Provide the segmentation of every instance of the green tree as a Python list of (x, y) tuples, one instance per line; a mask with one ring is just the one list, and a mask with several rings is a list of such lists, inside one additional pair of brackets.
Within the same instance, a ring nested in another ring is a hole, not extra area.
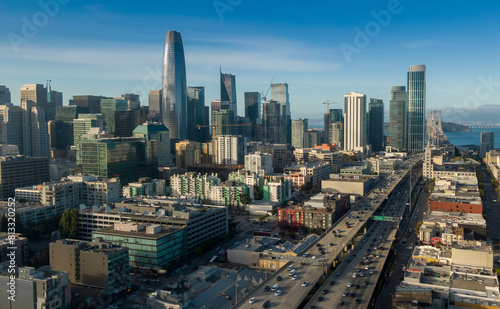
[(7, 232), (8, 222), (6, 214), (3, 214), (1, 218), (0, 227), (1, 227), (0, 232)]
[(60, 233), (61, 231), (61, 236), (64, 238), (77, 238), (78, 236), (78, 211), (77, 209), (69, 210), (71, 209), (66, 209), (63, 214), (59, 223)]
[(243, 206), (244, 206), (248, 205), (251, 201), (250, 195), (247, 193), (241, 193), (240, 196), (240, 201)]
[(419, 221), (416, 226), (414, 230), (415, 230), (415, 234), (418, 236), (419, 235), (419, 231), (421, 227), (421, 225), (424, 223), (421, 221)]
[(261, 200), (262, 198), (262, 192), (260, 186), (257, 184), (255, 184), (254, 187), (254, 198), (257, 200)]

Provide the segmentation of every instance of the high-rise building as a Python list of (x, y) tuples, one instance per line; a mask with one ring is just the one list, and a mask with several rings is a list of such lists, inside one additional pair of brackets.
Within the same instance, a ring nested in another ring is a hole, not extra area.
[(33, 106), (37, 106), (45, 108), (47, 105), (47, 89), (41, 84), (25, 84), (20, 88), (21, 96), (21, 101), (26, 100), (32, 101), (33, 105)]
[(407, 95), (405, 86), (391, 86), (390, 105), (390, 123), (389, 142), (390, 146), (394, 147), (400, 150), (407, 149)]
[(330, 132), (331, 124), (337, 122), (343, 122), (343, 113), (342, 109), (329, 109), (328, 113), (324, 114), (324, 132), (325, 132), (324, 136), (324, 140), (326, 143), (330, 143), (331, 138), (330, 136)]
[(481, 157), (485, 158), (486, 157), (486, 153), (495, 148), (494, 143), (494, 132), (481, 132), (480, 141), (480, 151)]
[(147, 177), (156, 178), (158, 170), (158, 155), (157, 142), (153, 140), (146, 141), (142, 138), (135, 138), (131, 137), (125, 138), (103, 138), (98, 135), (90, 133), (82, 136), (78, 145), (77, 152), (78, 161), (77, 164), (81, 165), (83, 173), (100, 177), (107, 178), (119, 177), (122, 185), (128, 184), (130, 182), (136, 181), (141, 177)]
[(162, 91), (163, 90), (150, 90), (149, 97), (149, 112), (152, 113), (161, 113), (162, 92)]
[(337, 149), (343, 149), (343, 140), (344, 136), (343, 131), (343, 122), (332, 122), (334, 123), (330, 123), (329, 136), (328, 144), (335, 144), (337, 147)]
[(48, 93), (48, 102), (52, 103), (54, 107), (61, 106), (63, 106), (63, 94), (64, 93), (53, 90), (50, 90)]
[(321, 145), (322, 138), (321, 133), (320, 131), (314, 130), (309, 129), (306, 133), (305, 131), (304, 147), (307, 148), (312, 148), (316, 146), (317, 145)]
[(305, 139), (306, 139), (305, 135), (308, 130), (308, 119), (301, 118), (298, 120), (293, 120), (292, 123), (292, 146), (296, 148), (302, 148), (306, 147), (305, 144)]
[(77, 145), (80, 140), (81, 136), (85, 134), (88, 134), (91, 128), (98, 128), (100, 132), (104, 130), (103, 123), (102, 114), (79, 114), (77, 119), (73, 119), (73, 130), (74, 134), (73, 141), (73, 145)]
[(101, 100), (104, 99), (111, 99), (109, 98), (100, 96), (88, 95), (81, 95), (77, 96), (73, 96), (73, 99), (70, 104), (77, 105), (83, 108), (83, 113), (86, 113), (97, 114), (101, 113)]
[(345, 98), (344, 117), (344, 150), (355, 150), (364, 151), (366, 144), (366, 97), (364, 94), (353, 92), (345, 93), (344, 100)]
[(204, 87), (187, 87), (187, 108), (189, 112), (188, 115), (188, 129), (187, 136), (188, 140), (192, 140), (200, 142), (204, 142), (207, 135), (208, 128), (198, 128), (197, 125), (201, 126), (209, 124), (205, 117), (205, 94)]
[(200, 164), (201, 162), (201, 143), (194, 141), (185, 140), (179, 142), (175, 144), (176, 150), (176, 164), (177, 168), (182, 169), (186, 169), (190, 166)]
[(33, 106), (33, 102), (30, 100), (22, 100), (21, 104), (22, 112), (23, 136), (23, 154), (35, 157), (50, 157), (50, 147), (48, 131), (48, 127), (45, 116), (45, 112), (43, 108), (38, 106)]
[(251, 140), (260, 140), (261, 138), (259, 132), (261, 125), (261, 96), (259, 92), (244, 92), (245, 106), (245, 117), (248, 117), (252, 126), (252, 133)]
[(226, 125), (232, 125), (236, 124), (235, 114), (233, 110), (226, 109), (222, 109), (218, 111), (212, 111), (212, 125), (217, 126), (215, 128), (216, 136), (223, 135), (236, 135), (237, 127), (233, 126), (223, 126)]
[(0, 157), (0, 199), (5, 199), (15, 196), (15, 189), (21, 187), (39, 184), (49, 180), (49, 158), (41, 158), (29, 157), (22, 155), (19, 156), (12, 156)]
[(133, 131), (133, 137), (141, 137), (147, 140), (157, 140), (158, 158), (158, 166), (172, 166), (172, 162), (170, 144), (170, 133), (168, 129), (163, 124), (159, 123), (151, 123), (147, 122), (143, 124), (136, 127)]
[(222, 135), (216, 137), (216, 152), (217, 150), (216, 163), (219, 164), (244, 164), (244, 157), (247, 153), (247, 141), (246, 137), (230, 135)]
[(408, 120), (407, 124), (408, 128), (408, 151), (416, 151), (423, 150), (425, 146), (425, 131), (426, 127), (425, 123), (426, 103), (425, 65), (411, 65), (408, 74), (407, 86), (408, 92), (407, 96), (408, 100)]
[(263, 142), (267, 143), (280, 144), (287, 144), (286, 137), (287, 126), (286, 124), (287, 120), (286, 113), (286, 107), (278, 102), (271, 100), (262, 104), (262, 118), (263, 138)]
[(7, 103), (11, 103), (11, 94), (9, 88), (5, 87), (7, 86), (0, 85), (0, 105), (7, 104)]
[(137, 126), (142, 124), (147, 121), (148, 112), (147, 108), (139, 108), (135, 109), (129, 109), (122, 111), (115, 111), (115, 131), (114, 133), (115, 137), (129, 137), (133, 136), (133, 131)]
[(139, 109), (140, 107), (140, 98), (138, 94), (134, 94), (128, 93), (122, 95), (121, 98), (127, 101), (127, 109), (132, 109), (130, 110)]
[(231, 102), (233, 112), (234, 111), (236, 115), (237, 113), (237, 103), (236, 88), (235, 75), (229, 74), (224, 73), (220, 72), (220, 77), (221, 97), (220, 101), (227, 101)]
[(82, 108), (76, 105), (71, 105), (67, 106), (56, 106), (55, 125), (55, 148), (60, 150), (65, 149), (69, 149), (70, 145), (74, 145), (74, 132), (73, 121), (78, 118), (79, 113), (80, 113)]
[(374, 152), (379, 152), (383, 150), (383, 144), (384, 128), (383, 130), (384, 122), (384, 105), (382, 100), (376, 99), (371, 98), (369, 103), (368, 126), (368, 132), (367, 130), (368, 138), (368, 144), (370, 144)]
[(100, 105), (100, 109), (103, 119), (104, 125), (104, 129), (107, 133), (114, 134), (116, 129), (115, 120), (115, 111), (123, 111), (127, 110), (127, 100), (123, 99), (102, 99)]
[(280, 133), (284, 134), (284, 139), (281, 137), (282, 143), (286, 143), (291, 144), (291, 116), (289, 96), (288, 89), (288, 83), (280, 83), (278, 84), (271, 84), (271, 99), (277, 102), (282, 105), (281, 113), (284, 118), (285, 129)]
[(174, 31), (168, 31), (166, 37), (165, 42), (163, 62), (162, 89), (162, 101), (161, 112), (164, 125), (169, 129), (171, 135), (171, 139), (176, 140), (183, 140), (187, 138), (187, 130), (188, 126), (187, 113), (187, 95), (186, 70), (184, 52), (182, 40), (180, 32)]
[(0, 144), (17, 145), (19, 150), (19, 154), (24, 154), (23, 141), (23, 124), (22, 119), (23, 111), (21, 107), (12, 105), (11, 103), (7, 103), (0, 106)]

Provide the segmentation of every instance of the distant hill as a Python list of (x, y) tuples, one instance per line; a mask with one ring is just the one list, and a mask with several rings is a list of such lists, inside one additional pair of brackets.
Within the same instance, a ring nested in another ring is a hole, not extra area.
[(471, 130), (469, 127), (469, 126), (458, 124), (450, 122), (442, 122), (443, 131), (446, 132), (470, 132)]
[[(443, 131), (446, 132), (470, 132), (471, 130), (468, 126), (450, 122), (442, 122)], [(385, 123), (384, 124), (384, 133), (389, 134), (389, 123), (387, 122)]]

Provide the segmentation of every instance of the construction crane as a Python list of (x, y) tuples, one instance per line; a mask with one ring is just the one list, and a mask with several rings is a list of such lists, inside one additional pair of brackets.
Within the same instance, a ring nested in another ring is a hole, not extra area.
[(219, 125), (199, 125), (195, 126), (199, 129), (204, 128), (212, 128), (212, 140), (213, 148), (212, 148), (214, 155), (214, 161), (217, 162), (216, 140), (216, 129), (220, 127), (233, 127), (246, 126), (250, 126), (253, 124), (221, 124)]
[(267, 96), (272, 84), (274, 81), (275, 77), (277, 73), (276, 72), (273, 76), (273, 77), (269, 83), (269, 85), (267, 89), (265, 95), (264, 92), (261, 92), (262, 95), (261, 100), (264, 102), (268, 101), (267, 100)]
[(328, 115), (330, 110), (329, 106), (335, 104), (339, 104), (335, 102), (330, 102), (328, 99), (327, 102), (323, 102), (324, 105), (327, 105), (327, 113)]

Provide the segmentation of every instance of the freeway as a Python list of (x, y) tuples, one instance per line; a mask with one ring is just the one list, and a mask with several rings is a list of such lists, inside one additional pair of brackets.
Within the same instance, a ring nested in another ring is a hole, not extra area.
[[(367, 308), (375, 290), (380, 277), (383, 273), (383, 269), (389, 254), (391, 246), (399, 227), (399, 222), (379, 222), (372, 225), (361, 241), (357, 244), (355, 249), (351, 252), (351, 261), (343, 261), (336, 270), (319, 289), (320, 293), (317, 293), (309, 302), (307, 308), (333, 308), (342, 306), (346, 306), (350, 308)], [(408, 193), (410, 185), (407, 177), (405, 178), (396, 192), (391, 197), (381, 213), (381, 216), (392, 218), (393, 217), (401, 217), (405, 210), (409, 197)]]
[[(292, 280), (289, 275), (287, 267), (283, 267), (244, 298), (235, 308), (261, 308), (263, 304), (269, 301), (269, 308), (297, 308), (311, 292), (317, 289), (317, 285), (324, 271), (329, 269), (326, 265), (336, 267), (342, 258), (348, 252), (354, 248), (356, 240), (365, 233), (373, 215), (388, 197), (399, 183), (408, 173), (409, 169), (397, 170), (397, 172), (381, 181), (366, 197), (362, 199), (354, 206), (331, 228), (313, 245), (308, 248), (302, 255), (307, 262), (289, 262), (286, 266), (294, 265), (297, 270), (298, 280)], [(272, 286), (278, 282), (283, 294), (277, 296), (267, 288)], [(277, 277), (283, 277), (281, 281), (276, 281)], [(303, 282), (307, 282), (307, 286), (301, 287)], [(417, 159), (411, 159), (412, 165)], [(250, 302), (251, 298), (255, 298), (255, 302)], [(345, 260), (349, 262), (349, 257)]]

